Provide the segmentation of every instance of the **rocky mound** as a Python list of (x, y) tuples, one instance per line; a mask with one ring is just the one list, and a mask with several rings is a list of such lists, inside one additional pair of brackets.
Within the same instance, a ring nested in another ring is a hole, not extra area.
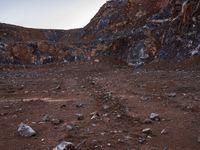
[(72, 45), (74, 41), (78, 41), (79, 34), (81, 30), (81, 29), (70, 30), (66, 31), (62, 30), (48, 30), (32, 29), (16, 26), (5, 24), (0, 24), (0, 61), (1, 63), (22, 64), (40, 64), (51, 63), (57, 61), (63, 61), (64, 57), (62, 56), (67, 56), (68, 52), (67, 53), (68, 49), (70, 51), (74, 50), (75, 45), (74, 47)]
[(87, 60), (97, 56), (113, 56), (126, 62), (130, 65), (135, 67), (140, 66), (147, 62), (150, 62), (154, 60), (181, 60), (195, 56), (199, 57), (200, 53), (200, 1), (192, 0), (111, 0), (105, 3), (89, 24), (82, 29), (71, 30), (67, 31), (57, 30), (42, 30), (30, 29), (2, 24), (0, 26), (0, 57), (1, 63), (18, 63), (41, 64), (64, 61), (65, 62), (83, 60)]

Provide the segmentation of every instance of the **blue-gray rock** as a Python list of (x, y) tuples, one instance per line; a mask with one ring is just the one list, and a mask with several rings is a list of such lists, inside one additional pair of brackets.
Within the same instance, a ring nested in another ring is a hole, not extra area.
[(160, 121), (160, 117), (159, 114), (155, 113), (151, 113), (149, 117), (150, 119), (156, 121)]
[(26, 124), (22, 123), (21, 122), (18, 128), (18, 132), (19, 132), (21, 136), (26, 137), (30, 137), (36, 135), (36, 133), (31, 127)]
[(76, 150), (76, 149), (73, 143), (64, 141), (62, 142), (54, 148), (52, 149), (55, 150)]

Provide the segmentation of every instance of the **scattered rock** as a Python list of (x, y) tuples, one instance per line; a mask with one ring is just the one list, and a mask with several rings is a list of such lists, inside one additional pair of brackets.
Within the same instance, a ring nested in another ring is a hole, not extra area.
[(29, 126), (23, 123), (20, 123), (19, 127), (18, 128), (18, 132), (19, 132), (21, 136), (25, 137), (29, 137), (37, 135), (36, 134), (36, 132)]
[(143, 96), (139, 98), (143, 101), (147, 101), (151, 98)]
[(60, 90), (61, 88), (60, 84), (59, 86), (58, 84), (56, 87), (51, 90)]
[(84, 89), (86, 87), (83, 85), (80, 87)]
[(124, 138), (127, 142), (127, 140), (131, 140), (133, 138), (131, 136), (127, 135), (128, 136), (124, 136)]
[(76, 107), (79, 108), (83, 108), (84, 106), (84, 104), (80, 103), (82, 104), (76, 104)]
[(41, 138), (41, 142), (44, 142), (45, 141), (44, 137), (42, 140)]
[(30, 92), (28, 91), (24, 91), (24, 94), (28, 94)]
[(151, 113), (149, 118), (152, 120), (156, 121), (160, 121), (160, 118), (159, 114), (155, 113)]
[(169, 97), (176, 97), (176, 93), (172, 92), (173, 93), (169, 93), (168, 96)]
[(95, 59), (94, 61), (95, 63), (99, 63), (101, 61), (99, 59)]
[(106, 133), (105, 132), (101, 132), (100, 134), (101, 136), (105, 136)]
[(116, 117), (118, 118), (121, 118), (121, 115), (119, 114), (118, 113)]
[(96, 127), (97, 125), (93, 123), (92, 126), (92, 127)]
[(146, 142), (146, 138), (144, 137), (140, 137), (139, 136), (138, 141), (140, 144), (144, 144)]
[(63, 122), (63, 121), (59, 119), (53, 118), (52, 120), (51, 118), (51, 123), (54, 125), (58, 125)]
[(23, 110), (23, 108), (20, 108), (15, 111), (17, 112), (22, 112)]
[(110, 107), (108, 105), (104, 105), (103, 108), (105, 110), (109, 109)]
[(76, 116), (77, 116), (77, 120), (83, 120), (84, 119), (84, 115), (82, 114), (77, 113)]
[(10, 109), (12, 107), (8, 105), (7, 105), (2, 107), (5, 109)]
[(64, 141), (62, 142), (54, 148), (52, 149), (55, 150), (76, 150), (76, 149), (73, 143)]
[(164, 135), (168, 133), (166, 129), (164, 129), (161, 131), (161, 135)]
[(146, 128), (142, 130), (142, 134), (143, 133), (148, 135), (152, 133), (152, 132), (151, 128)]
[(50, 116), (49, 115), (45, 115), (42, 117), (42, 121), (47, 122), (51, 121), (50, 120)]
[(93, 112), (89, 115), (91, 115), (91, 120), (95, 119), (100, 116), (98, 112)]
[(75, 128), (71, 125), (66, 125), (66, 126), (67, 131), (71, 131)]

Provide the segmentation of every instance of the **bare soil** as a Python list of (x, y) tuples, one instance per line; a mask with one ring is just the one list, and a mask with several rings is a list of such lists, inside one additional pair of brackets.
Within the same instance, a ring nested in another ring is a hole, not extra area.
[[(200, 150), (200, 144), (197, 139), (200, 135), (200, 69), (152, 69), (134, 70), (125, 66), (114, 63), (110, 63), (106, 60), (99, 63), (90, 62), (40, 66), (25, 66), (27, 67), (14, 66), (0, 67), (0, 150), (40, 150), (51, 149), (64, 140), (72, 142), (81, 150), (166, 150)], [(18, 126), (21, 122), (28, 123), (37, 133), (37, 135), (29, 138), (21, 137), (17, 131)], [(138, 142), (139, 137), (142, 136), (141, 131), (146, 128), (151, 128), (152, 132), (143, 144)], [(147, 119), (152, 112), (158, 113), (161, 117), (161, 121), (154, 121), (148, 125), (143, 121)], [(43, 116), (48, 114), (52, 118), (63, 120), (60, 124), (55, 125), (50, 122), (46, 122), (42, 121)], [(78, 120), (76, 114), (79, 113), (84, 115), (84, 120)], [(74, 129), (70, 131), (66, 130), (66, 125), (74, 125)], [(93, 119), (91, 119), (93, 111), (99, 114)], [(169, 97), (169, 93), (176, 93), (176, 97)], [(168, 132), (165, 134), (160, 134), (164, 128)]]

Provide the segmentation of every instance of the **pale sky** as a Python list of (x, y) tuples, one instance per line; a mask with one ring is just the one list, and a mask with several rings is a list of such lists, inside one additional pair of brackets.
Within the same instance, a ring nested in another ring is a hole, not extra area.
[(70, 29), (84, 27), (93, 17), (98, 11), (100, 8), (107, 0), (0, 0), (0, 22), (2, 23), (6, 23), (18, 25), (26, 27), (36, 28), (57, 29)]

